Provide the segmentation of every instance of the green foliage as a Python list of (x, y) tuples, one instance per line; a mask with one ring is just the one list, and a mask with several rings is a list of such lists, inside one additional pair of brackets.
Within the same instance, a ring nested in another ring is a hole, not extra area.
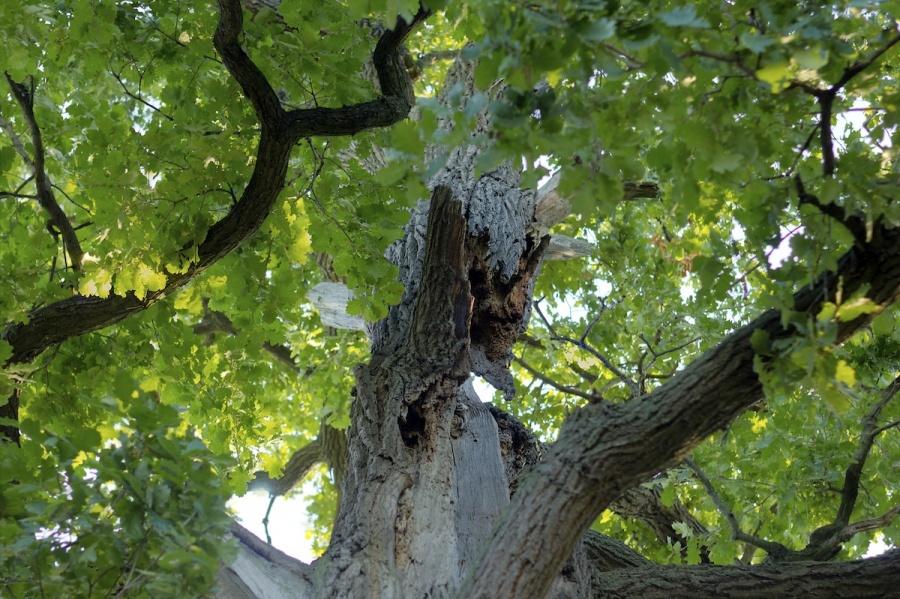
[(232, 521), (223, 507), (231, 491), (224, 477), (235, 463), (210, 453), (194, 431), (184, 426), (176, 409), (161, 405), (148, 395), (140, 395), (120, 402), (109, 396), (95, 403), (111, 416), (115, 431), (70, 427), (65, 434), (56, 433), (27, 418), (19, 423), (25, 438), (21, 449), (8, 443), (0, 444), (0, 579), (10, 596), (97, 596), (150, 597), (200, 594), (210, 586), (219, 561), (231, 558), (234, 548), (221, 540)]

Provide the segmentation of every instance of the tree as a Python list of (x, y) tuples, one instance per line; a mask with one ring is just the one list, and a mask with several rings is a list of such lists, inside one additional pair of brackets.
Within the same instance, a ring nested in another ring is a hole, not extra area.
[[(898, 3), (678, 2), (336, 2), (311, 5), (273, 0), (32, 2), (0, 5), (6, 91), (0, 106), (0, 186), (4, 385), (0, 419), (0, 587), (5, 596), (446, 597), (898, 596), (899, 550), (863, 559), (871, 540), (898, 542), (900, 333), (893, 304), (900, 294), (900, 214), (896, 200)], [(315, 508), (328, 543), (320, 560), (302, 565), (231, 521), (223, 502), (251, 486), (284, 495), (320, 462), (330, 466)], [(492, 406), (479, 401), (471, 382), (473, 373), (498, 389)]]

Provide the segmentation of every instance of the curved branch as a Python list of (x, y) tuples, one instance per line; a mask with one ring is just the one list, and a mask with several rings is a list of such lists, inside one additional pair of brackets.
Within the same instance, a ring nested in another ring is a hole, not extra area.
[(862, 219), (854, 215), (852, 216), (847, 214), (843, 207), (833, 203), (827, 204), (823, 204), (818, 197), (807, 192), (799, 175), (795, 175), (794, 179), (800, 204), (808, 204), (813, 206), (826, 215), (836, 220), (845, 226), (859, 243), (865, 243), (867, 236), (866, 226)]
[(895, 33), (882, 48), (877, 50), (867, 57), (846, 68), (840, 79), (827, 91), (834, 95), (855, 77), (866, 69), (895, 45), (900, 43), (900, 33)]
[(838, 535), (838, 538), (842, 543), (848, 540), (858, 533), (883, 528), (889, 525), (900, 512), (900, 505), (892, 508), (880, 516), (856, 522), (843, 528)]
[(255, 473), (255, 477), (248, 485), (249, 490), (267, 490), (271, 496), (283, 496), (296, 487), (307, 474), (317, 465), (326, 462), (332, 471), (335, 487), (339, 490), (346, 468), (347, 438), (347, 432), (333, 427), (323, 421), (317, 439), (296, 451), (288, 461), (281, 476), (273, 479), (266, 473), (261, 471)]
[(688, 540), (674, 528), (676, 523), (684, 523), (694, 532), (694, 538), (700, 539), (699, 550), (701, 563), (710, 563), (709, 548), (705, 543), (703, 537), (708, 534), (706, 527), (698, 521), (678, 499), (669, 507), (662, 503), (659, 484), (650, 486), (638, 485), (629, 489), (609, 505), (609, 509), (618, 516), (640, 521), (649, 526), (662, 544), (679, 542), (686, 553)]
[(15, 81), (5, 72), (5, 76), (13, 96), (19, 105), (30, 132), (34, 149), (33, 159), (29, 159), (21, 144), (21, 140), (16, 144), (17, 138), (9, 125), (8, 131), (17, 150), (33, 173), (35, 181), (38, 202), (48, 214), (53, 228), (49, 227), (55, 238), (57, 233), (62, 236), (65, 250), (70, 256), (73, 271), (80, 271), (84, 254), (74, 229), (67, 216), (55, 199), (52, 183), (46, 172), (45, 151), (41, 132), (36, 120), (33, 108), (34, 98), (33, 78), (30, 87)]
[(622, 542), (589, 529), (584, 535), (581, 540), (586, 556), (590, 564), (600, 572), (607, 572), (624, 568), (637, 568), (653, 566), (652, 562), (635, 551)]
[(214, 44), (224, 63), (253, 105), (264, 130), (267, 126), (276, 127), (281, 124), (285, 113), (281, 105), (279, 97), (263, 73), (248, 56), (240, 45), (239, 38), (243, 31), (243, 12), (240, 0), (218, 0), (220, 19), (214, 37)]
[(410, 23), (399, 17), (395, 29), (385, 31), (378, 40), (373, 55), (373, 61), (382, 93), (381, 97), (371, 101), (338, 108), (316, 108), (292, 110), (286, 114), (285, 125), (288, 132), (294, 139), (322, 135), (353, 135), (365, 129), (388, 126), (406, 118), (415, 102), (413, 84), (401, 53), (401, 47), (409, 35), (430, 15), (430, 11), (421, 6)]
[(265, 490), (272, 496), (282, 496), (291, 490), (318, 464), (325, 461), (320, 443), (316, 440), (309, 443), (294, 453), (285, 466), (282, 476), (273, 478), (263, 471), (256, 472), (255, 477), (248, 485), (248, 491)]

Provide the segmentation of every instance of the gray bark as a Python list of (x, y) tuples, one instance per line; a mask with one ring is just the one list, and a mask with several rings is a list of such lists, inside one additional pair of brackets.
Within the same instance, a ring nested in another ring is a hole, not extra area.
[(727, 597), (733, 599), (769, 599), (775, 597), (841, 598), (852, 599), (888, 599), (900, 597), (900, 551), (896, 550), (880, 557), (839, 564), (813, 562), (760, 566), (672, 566), (664, 567), (656, 566), (611, 572), (603, 576), (594, 587), (595, 595), (612, 599), (638, 597), (645, 599), (694, 599), (698, 597)]

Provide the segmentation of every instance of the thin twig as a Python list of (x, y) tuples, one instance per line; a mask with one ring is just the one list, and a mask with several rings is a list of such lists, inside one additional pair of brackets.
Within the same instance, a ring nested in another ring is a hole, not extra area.
[(127, 96), (137, 101), (156, 112), (171, 122), (175, 119), (166, 113), (159, 107), (143, 99), (142, 95), (135, 94), (129, 90), (125, 83), (120, 77), (120, 75), (110, 70), (109, 72), (116, 80), (120, 85)]
[(558, 334), (540, 308), (539, 302), (534, 302), (534, 309), (550, 332), (554, 340), (563, 341), (574, 345), (586, 351), (595, 357), (611, 372), (623, 383), (627, 385), (631, 390), (634, 397), (640, 396), (640, 389), (637, 383), (627, 376), (619, 369), (610, 362), (607, 358), (585, 342), (566, 336)]
[(562, 384), (555, 381), (544, 375), (520, 358), (514, 356), (513, 361), (520, 366), (534, 378), (539, 380), (549, 385), (560, 392), (578, 396), (593, 402), (603, 399), (596, 394), (584, 392), (577, 388)]
[(828, 90), (833, 96), (844, 86), (856, 76), (867, 68), (891, 48), (898, 43), (900, 43), (900, 33), (897, 33), (881, 48), (865, 59), (861, 60), (846, 68), (842, 77)]
[(277, 496), (273, 493), (274, 494), (270, 494), (270, 500), (267, 509), (266, 513), (262, 521), (267, 542), (271, 546), (272, 542), (268, 527), (269, 520), (269, 516)]
[[(24, 118), (29, 127), (35, 154), (30, 159), (25, 152), (22, 158), (32, 171), (34, 176), (38, 202), (47, 213), (53, 226), (62, 237), (64, 246), (64, 260), (67, 252), (72, 261), (72, 269), (80, 272), (83, 252), (76, 234), (67, 216), (55, 199), (52, 184), (45, 167), (45, 150), (41, 133), (34, 114), (34, 81), (32, 77), (27, 85), (14, 81), (8, 74), (4, 74), (10, 89), (22, 112)], [(13, 132), (13, 144), (16, 145), (16, 137)], [(2, 127), (7, 130), (8, 123)]]
[(10, 192), (0, 191), (0, 198), (8, 198), (31, 199), (37, 199), (37, 196), (32, 194), (25, 194)]
[(852, 456), (850, 464), (845, 473), (845, 479), (841, 502), (835, 520), (845, 526), (849, 523), (850, 517), (855, 506), (862, 470), (877, 435), (881, 432), (877, 425), (877, 420), (884, 407), (897, 393), (900, 388), (900, 377), (898, 377), (883, 391), (881, 400), (876, 403), (862, 419), (862, 431), (859, 446)]
[(716, 490), (709, 479), (691, 457), (684, 459), (684, 464), (692, 471), (702, 484), (719, 512), (726, 520), (731, 530), (731, 539), (737, 541), (747, 543), (766, 551), (774, 556), (786, 555), (792, 551), (780, 543), (765, 540), (755, 535), (744, 532), (741, 528), (733, 512)]

